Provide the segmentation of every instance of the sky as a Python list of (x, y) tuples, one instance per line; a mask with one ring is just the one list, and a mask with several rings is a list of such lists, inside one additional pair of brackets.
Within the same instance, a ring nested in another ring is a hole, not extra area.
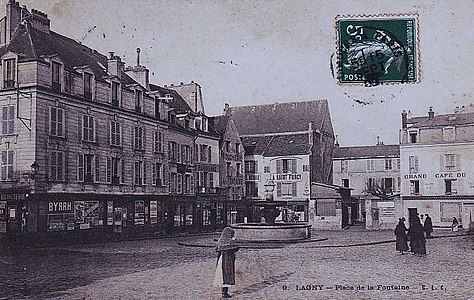
[[(37, 1), (23, 0), (19, 4), (46, 12), (51, 20), (51, 30), (77, 40), (104, 54), (113, 51), (129, 66), (136, 64), (136, 47), (141, 48), (141, 63), (150, 70), (151, 82), (161, 85), (195, 81), (201, 85), (206, 114), (210, 116), (221, 114), (225, 103), (235, 106), (328, 99), (335, 134), (341, 146), (362, 145), (375, 145), (377, 136), (386, 144), (397, 144), (402, 110), (410, 111), (415, 116), (425, 116), (431, 105), (436, 114), (452, 113), (455, 107), (473, 103), (473, 63), (471, 52), (474, 48), (473, 19), (474, 1), (404, 1), (353, 1), (347, 0), (289, 1), (221, 1), (93, 0), (45, 0)], [(335, 16), (343, 15), (403, 14), (418, 14), (418, 49), (420, 56), (420, 83), (385, 85), (372, 87), (339, 85), (331, 73), (330, 64), (332, 55), (336, 53)]]

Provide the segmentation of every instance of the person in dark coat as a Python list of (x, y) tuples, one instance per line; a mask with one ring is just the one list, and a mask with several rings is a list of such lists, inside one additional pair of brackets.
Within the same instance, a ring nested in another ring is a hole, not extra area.
[(433, 231), (432, 221), (431, 217), (427, 214), (425, 214), (425, 221), (423, 227), (424, 225), (424, 230), (426, 234), (426, 238), (431, 238), (431, 234)]
[(406, 231), (407, 233), (407, 229), (404, 223), (405, 219), (406, 218), (400, 218), (398, 223), (394, 231), (394, 232), (396, 236), (396, 250), (401, 252), (400, 253), (404, 256), (404, 251), (408, 251), (407, 236)]
[(228, 292), (229, 287), (235, 285), (235, 254), (239, 249), (239, 248), (235, 241), (234, 236), (234, 230), (229, 227), (224, 228), (216, 246), (216, 250), (218, 253), (218, 257), (215, 275), (214, 280), (214, 286), (221, 287), (222, 289), (222, 298), (230, 298), (231, 296)]
[(456, 217), (453, 216), (452, 227), (452, 231), (454, 232), (458, 232), (459, 228), (459, 223)]
[(412, 224), (409, 229), (409, 231), (410, 239), (412, 243), (412, 247), (411, 251), (415, 254), (417, 254), (420, 256), (426, 255), (426, 242), (424, 234), (424, 230), (423, 226), (422, 226), (419, 217), (415, 218)]

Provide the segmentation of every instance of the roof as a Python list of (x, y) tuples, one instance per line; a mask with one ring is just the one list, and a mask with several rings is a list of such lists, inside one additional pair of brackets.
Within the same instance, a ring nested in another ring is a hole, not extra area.
[[(31, 26), (28, 21), (20, 23), (10, 43), (0, 48), (0, 57), (9, 51), (11, 51), (19, 55), (19, 61), (44, 61), (44, 57), (56, 55), (64, 62), (64, 66), (66, 70), (73, 71), (77, 68), (87, 66), (92, 69), (97, 79), (102, 79), (108, 75), (106, 70), (107, 62), (107, 57), (92, 49), (74, 40), (51, 31), (48, 33), (37, 29), (32, 26)], [(137, 84), (137, 82), (130, 78), (123, 70), (121, 76), (122, 83), (127, 84)]]
[(376, 145), (374, 146), (362, 146), (340, 147), (336, 147), (334, 150), (333, 158), (337, 159), (340, 158), (365, 158), (388, 157), (400, 157), (400, 149), (399, 145)]
[(151, 92), (152, 91), (159, 91), (161, 95), (162, 93), (163, 95), (170, 94), (172, 98), (173, 99), (169, 99), (169, 105), (172, 109), (173, 107), (177, 113), (192, 112), (191, 108), (188, 104), (181, 96), (177, 91), (163, 87), (153, 84), (149, 84)]
[[(308, 131), (309, 127), (309, 123), (313, 123), (313, 129), (322, 131), (334, 137), (327, 100), (315, 100), (313, 101), (295, 102), (248, 106), (236, 107), (229, 107), (228, 111), (232, 116), (241, 136), (250, 135), (281, 133)], [(299, 122), (294, 122), (296, 117)]]
[(263, 155), (269, 157), (278, 156), (301, 155), (310, 154), (311, 146), (309, 143), (309, 138), (308, 134), (286, 134), (284, 135), (261, 136), (255, 137), (242, 137), (242, 140), (246, 155)]
[(467, 113), (459, 113), (439, 115), (435, 115), (432, 119), (427, 118), (420, 118), (418, 122), (413, 124), (410, 128), (416, 128), (437, 127), (454, 126), (461, 125), (474, 124), (474, 112)]

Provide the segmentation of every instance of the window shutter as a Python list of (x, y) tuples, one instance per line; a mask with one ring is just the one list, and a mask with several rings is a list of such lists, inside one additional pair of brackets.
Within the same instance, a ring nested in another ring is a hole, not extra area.
[(125, 167), (125, 163), (124, 159), (121, 159), (120, 170), (120, 174), (121, 174), (120, 178), (120, 182), (122, 185), (125, 181), (125, 171), (126, 173)]
[(78, 157), (78, 176), (77, 180), (80, 182), (83, 182), (84, 180), (84, 156), (83, 154), (79, 154)]
[(78, 133), (79, 141), (80, 141), (84, 140), (83, 132), (84, 124), (84, 115), (79, 115), (78, 118)]
[(157, 144), (157, 133), (158, 135), (157, 131), (154, 131), (153, 135), (152, 144), (152, 152), (158, 152), (158, 150), (156, 146)]
[(298, 183), (294, 182), (292, 184), (292, 196), (295, 197), (297, 196), (297, 184)]
[(66, 183), (68, 183), (69, 175), (68, 167), (69, 163), (69, 161), (68, 152), (64, 152), (64, 168), (63, 166), (64, 174), (64, 179)]
[(112, 171), (112, 159), (111, 157), (107, 157), (106, 160), (106, 183), (111, 183)]
[(146, 144), (146, 131), (144, 126), (142, 129), (141, 149), (141, 150), (145, 150)]
[(440, 155), (439, 160), (440, 168), (440, 172), (444, 172), (445, 170), (445, 155)]
[(456, 170), (459, 171), (461, 170), (460, 161), (460, 154), (456, 154)]
[(282, 195), (282, 186), (281, 182), (277, 182), (277, 197), (281, 197)]
[(297, 173), (297, 161), (296, 159), (292, 159), (291, 161), (292, 165), (292, 173), (295, 174)]
[(147, 165), (145, 161), (143, 161), (143, 176), (142, 181), (145, 186), (147, 183)]
[(114, 125), (114, 123), (115, 122), (111, 121), (109, 123), (108, 139), (107, 143), (109, 144), (107, 145), (112, 145), (113, 143), (112, 129)]
[(93, 122), (94, 126), (93, 131), (93, 141), (96, 142), (97, 142), (98, 130), (98, 122), (97, 118), (93, 117)]
[(94, 158), (94, 182), (98, 183), (99, 181), (100, 183), (100, 157), (97, 155), (95, 155)]
[(419, 156), (415, 156), (414, 161), (415, 159), (415, 173), (418, 173), (419, 172), (418, 157)]
[(282, 161), (283, 160), (280, 159), (276, 160), (276, 172), (277, 174), (281, 174), (282, 172)]

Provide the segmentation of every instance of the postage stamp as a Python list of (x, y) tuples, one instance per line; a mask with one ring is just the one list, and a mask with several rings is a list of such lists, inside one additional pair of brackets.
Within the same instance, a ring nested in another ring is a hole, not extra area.
[(417, 15), (396, 15), (382, 16), (336, 16), (338, 83), (343, 84), (363, 84), (370, 86), (385, 84), (408, 83), (415, 83), (419, 81), (419, 67), (418, 36), (417, 32), (418, 20)]

